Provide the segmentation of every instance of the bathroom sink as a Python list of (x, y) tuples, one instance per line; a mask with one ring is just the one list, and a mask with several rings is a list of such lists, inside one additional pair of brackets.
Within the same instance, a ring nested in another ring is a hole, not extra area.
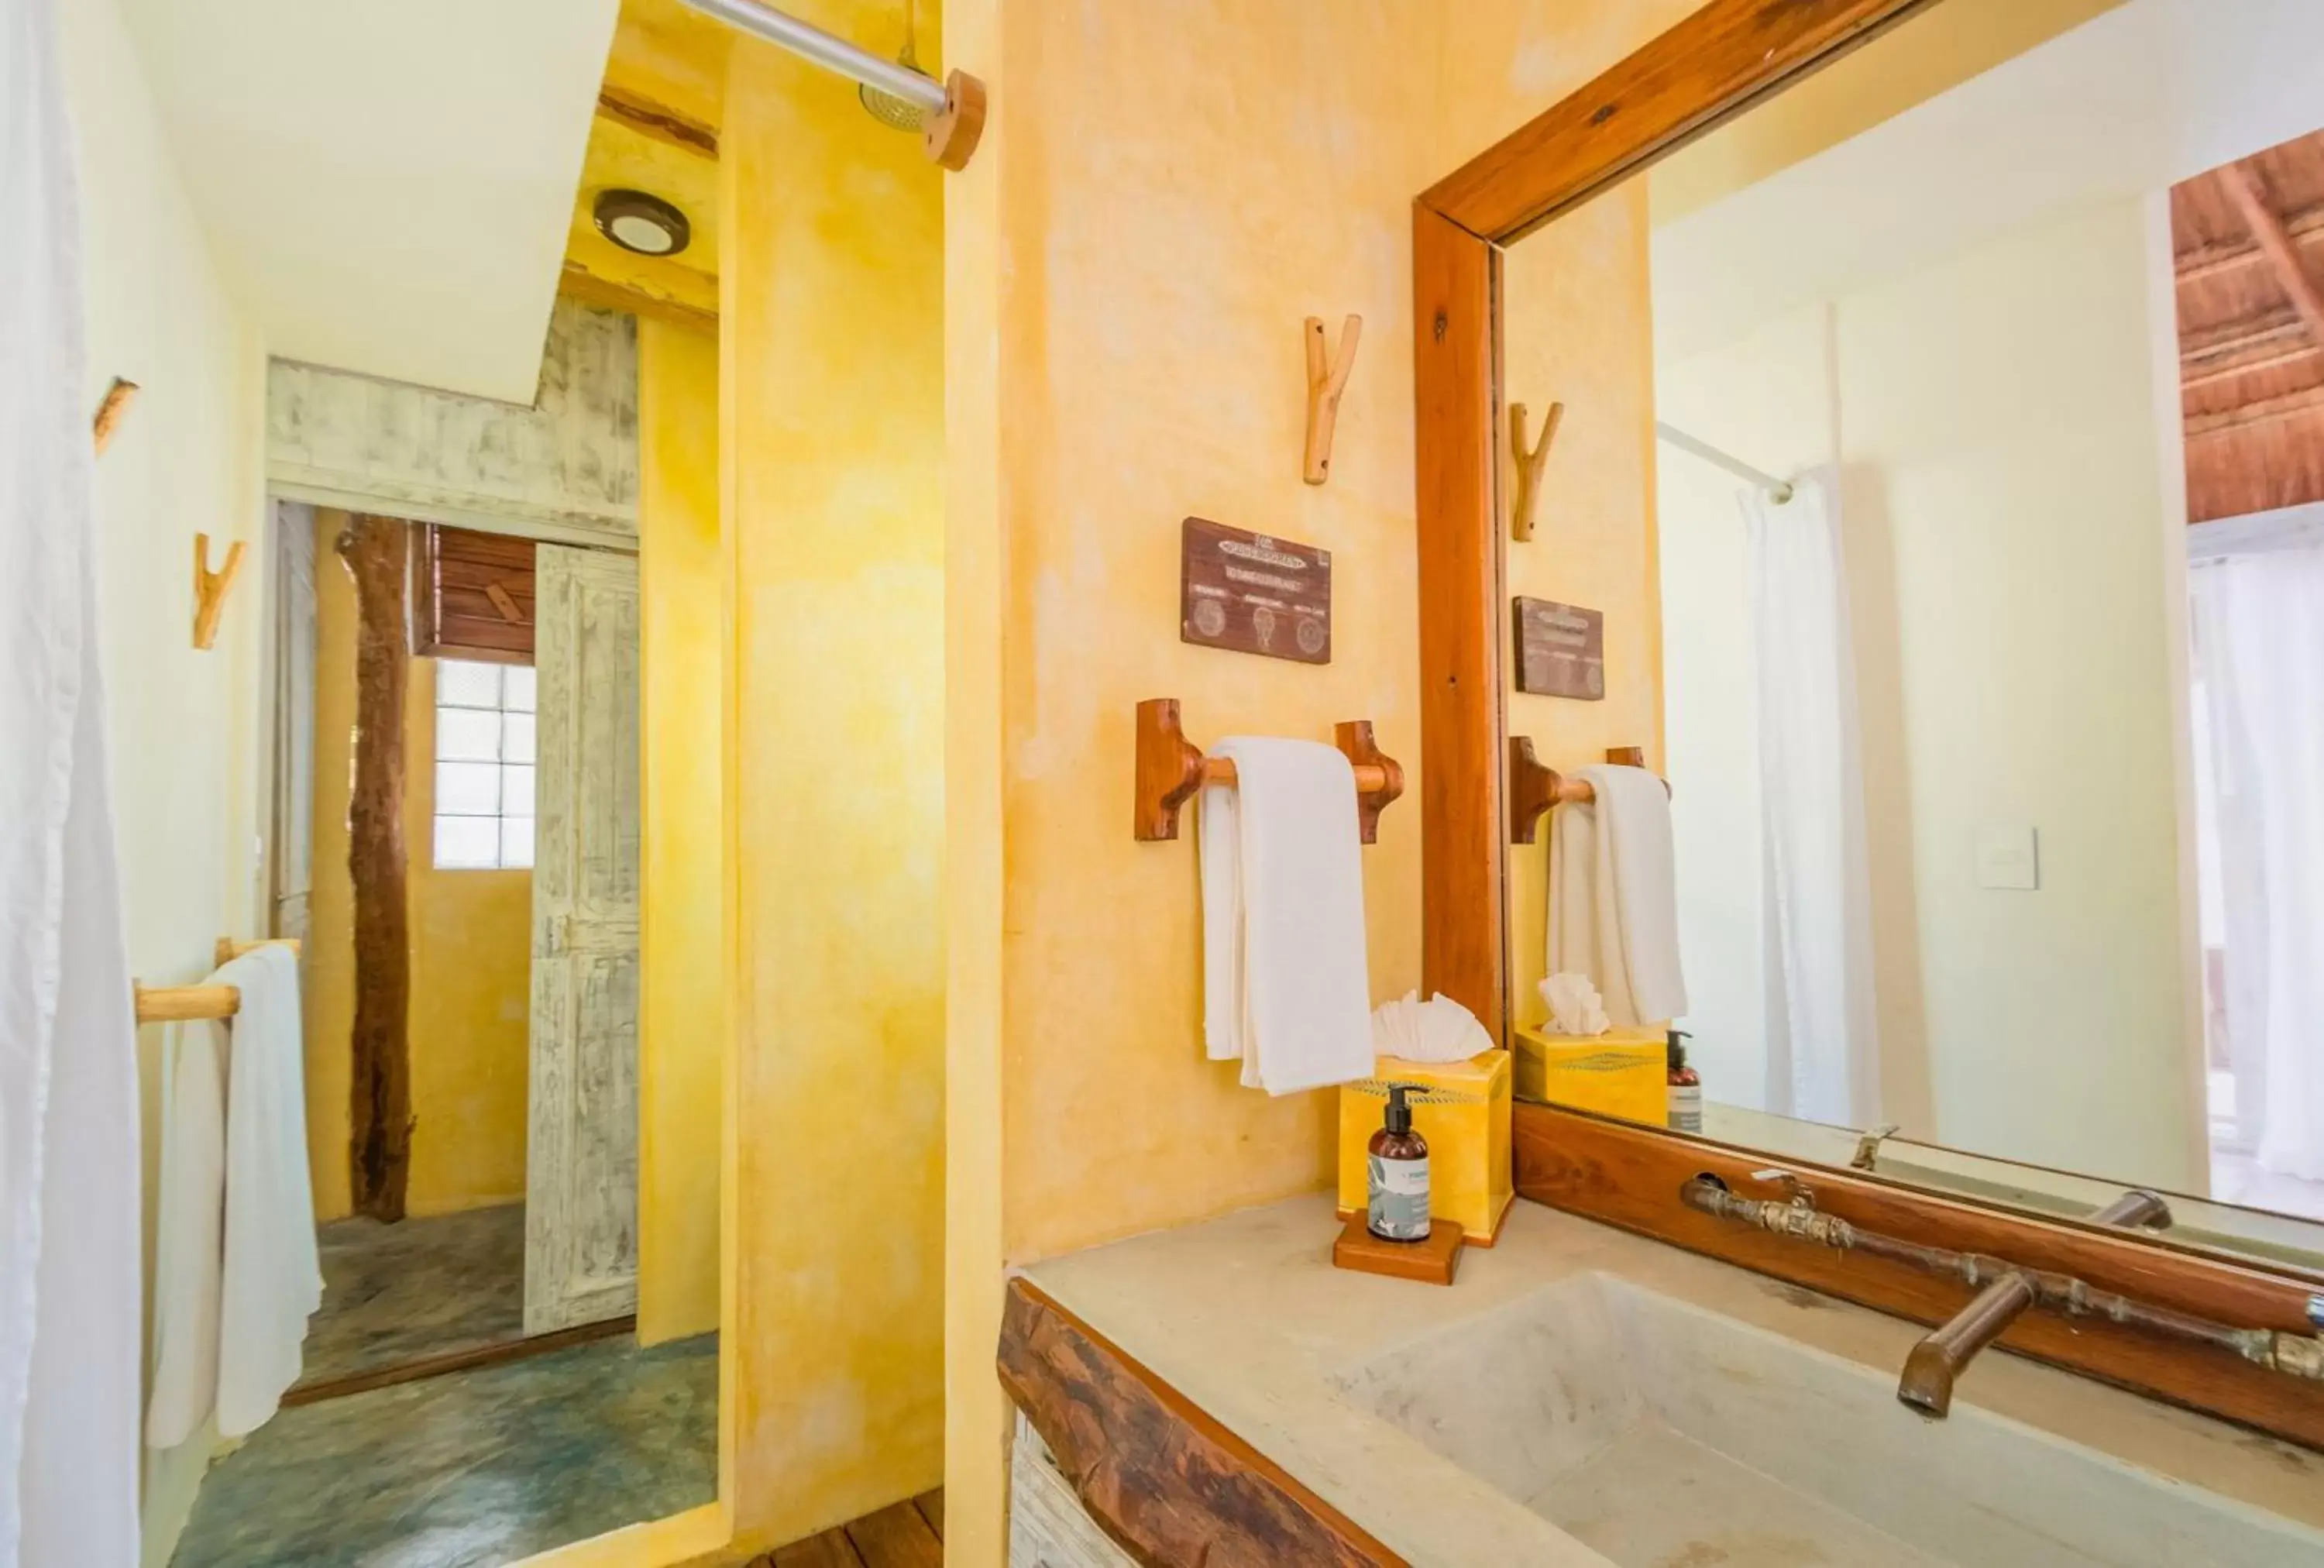
[(2324, 1562), (2324, 1535), (1972, 1407), (1969, 1388), (1942, 1423), (1914, 1415), (1895, 1399), (1895, 1377), (1600, 1274), (1582, 1274), (1375, 1359), (1335, 1379), (1340, 1393), (1625, 1568), (1932, 1568), (1941, 1563), (1985, 1568), (2279, 1568)]

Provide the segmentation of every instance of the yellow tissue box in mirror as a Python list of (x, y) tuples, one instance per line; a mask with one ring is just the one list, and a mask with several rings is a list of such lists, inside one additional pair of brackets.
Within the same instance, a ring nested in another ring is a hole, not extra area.
[(1667, 1033), (1662, 1027), (1622, 1028), (1594, 1037), (1557, 1036), (1522, 1027), (1515, 1029), (1515, 1093), (1521, 1099), (1589, 1111), (1655, 1126), (1666, 1125), (1668, 1111)]
[(1507, 1052), (1494, 1048), (1461, 1062), (1422, 1064), (1383, 1056), (1375, 1059), (1375, 1077), (1341, 1086), (1337, 1208), (1342, 1220), (1368, 1210), (1368, 1144), (1383, 1123), (1390, 1082), (1417, 1085), (1422, 1092), (1409, 1096), (1415, 1130), (1428, 1144), (1432, 1217), (1460, 1223), (1469, 1245), (1490, 1246), (1513, 1198), (1510, 1058)]

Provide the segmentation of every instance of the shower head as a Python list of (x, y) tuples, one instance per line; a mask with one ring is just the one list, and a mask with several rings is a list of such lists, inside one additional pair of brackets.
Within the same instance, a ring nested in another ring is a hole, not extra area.
[[(859, 85), (859, 98), (867, 113), (886, 127), (917, 134), (924, 128), (927, 111), (920, 106), (897, 95), (867, 85)], [(905, 42), (897, 60), (899, 66), (917, 74), (920, 71), (916, 49), (916, 0), (906, 0)]]

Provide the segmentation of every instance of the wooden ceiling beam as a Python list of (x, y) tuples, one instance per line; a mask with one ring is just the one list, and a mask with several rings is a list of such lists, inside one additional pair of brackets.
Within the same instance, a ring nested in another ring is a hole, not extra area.
[(2277, 279), (2316, 343), (2324, 346), (2324, 292), (2319, 291), (2278, 213), (2267, 198), (2259, 177), (2246, 163), (2223, 165), (2215, 174), (2273, 270)]
[(654, 139), (715, 161), (718, 155), (718, 139), (716, 130), (641, 95), (608, 85), (602, 88), (598, 99), (597, 114)]
[[(2174, 260), (2174, 274), (2179, 283), (2191, 283), (2255, 264), (2266, 264), (2266, 256), (2257, 244), (2246, 240), (2198, 246), (2179, 254)], [(2305, 248), (2324, 245), (2324, 205), (2303, 208), (2281, 219), (2283, 228), (2296, 244)]]
[(2184, 432), (2190, 441), (2324, 410), (2324, 385), (2278, 397), (2258, 401), (2223, 412), (2190, 417), (2185, 420)]

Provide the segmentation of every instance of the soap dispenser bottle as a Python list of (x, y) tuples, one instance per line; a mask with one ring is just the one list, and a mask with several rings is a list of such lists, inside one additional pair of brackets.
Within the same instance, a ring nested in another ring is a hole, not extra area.
[(1684, 1040), (1692, 1038), (1689, 1032), (1673, 1028), (1667, 1031), (1666, 1055), (1667, 1069), (1667, 1125), (1670, 1130), (1699, 1134), (1702, 1131), (1702, 1093), (1699, 1072), (1688, 1065)]
[(1406, 1096), (1416, 1086), (1399, 1083), (1388, 1085), (1388, 1099), (1383, 1127), (1371, 1137), (1368, 1148), (1368, 1228), (1372, 1235), (1387, 1241), (1406, 1242), (1425, 1241), (1431, 1235), (1429, 1163), (1427, 1142), (1413, 1130), (1411, 1111)]

